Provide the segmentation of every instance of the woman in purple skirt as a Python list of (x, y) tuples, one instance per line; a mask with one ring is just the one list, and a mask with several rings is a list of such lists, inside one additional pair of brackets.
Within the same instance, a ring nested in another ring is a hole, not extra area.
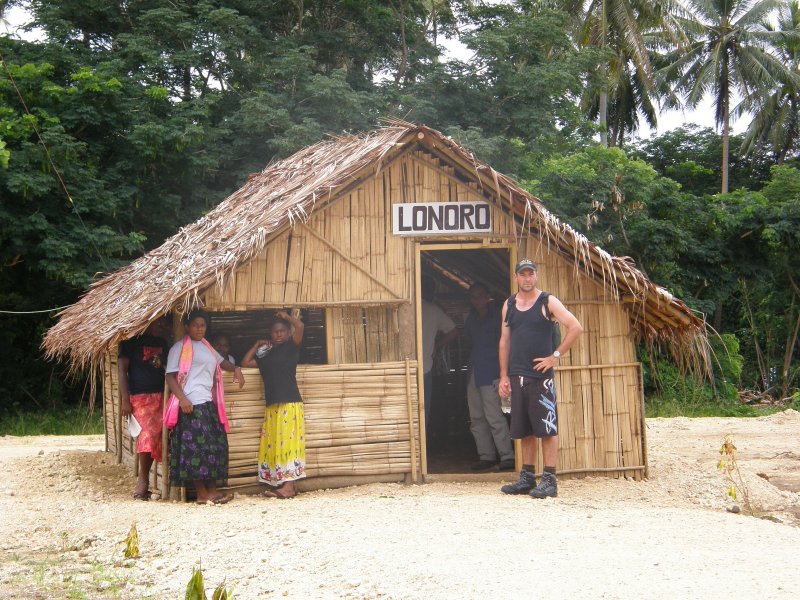
[(197, 503), (225, 504), (231, 500), (233, 496), (220, 493), (216, 482), (227, 478), (228, 461), (227, 422), (222, 391), (221, 370), (234, 372), (234, 381), (238, 381), (240, 389), (245, 383), (241, 370), (222, 357), (205, 339), (209, 317), (204, 311), (196, 310), (183, 317), (187, 335), (170, 349), (166, 371), (166, 380), (180, 408), (177, 415), (177, 421), (171, 431), (170, 472), (172, 480), (180, 485), (192, 482), (197, 492)]

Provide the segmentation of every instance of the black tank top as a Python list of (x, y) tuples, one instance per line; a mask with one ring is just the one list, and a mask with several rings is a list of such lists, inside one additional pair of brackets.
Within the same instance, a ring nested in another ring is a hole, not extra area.
[(552, 378), (554, 374), (553, 369), (542, 372), (534, 370), (532, 359), (537, 358), (551, 356), (554, 350), (552, 341), (553, 323), (542, 314), (543, 303), (547, 301), (549, 294), (542, 291), (532, 307), (524, 311), (517, 309), (515, 304), (507, 309), (507, 322), (511, 332), (509, 367), (509, 375), (539, 378)]
[(291, 338), (282, 344), (272, 346), (269, 352), (262, 357), (256, 359), (264, 384), (265, 400), (267, 405), (296, 402), (302, 402), (296, 379), (296, 368), (300, 355), (300, 349)]

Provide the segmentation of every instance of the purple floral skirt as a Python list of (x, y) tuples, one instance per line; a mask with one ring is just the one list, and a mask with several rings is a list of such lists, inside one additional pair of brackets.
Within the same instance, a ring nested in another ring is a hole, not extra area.
[(181, 485), (195, 481), (219, 481), (227, 479), (228, 461), (228, 445), (227, 436), (220, 422), (214, 402), (207, 402), (193, 407), (193, 412), (188, 415), (180, 411), (177, 425), (171, 430), (170, 443), (170, 474), (172, 482)]

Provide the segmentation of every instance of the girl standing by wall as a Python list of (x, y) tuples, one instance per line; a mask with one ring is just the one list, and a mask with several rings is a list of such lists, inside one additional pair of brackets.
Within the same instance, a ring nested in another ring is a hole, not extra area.
[(267, 497), (290, 498), (296, 495), (295, 481), (305, 477), (305, 431), (303, 402), (296, 382), (296, 372), (304, 330), (304, 322), (280, 310), (270, 328), (270, 340), (258, 339), (242, 359), (242, 365), (246, 367), (258, 367), (264, 382), (266, 408), (258, 460), (258, 480), (268, 486), (263, 495)]

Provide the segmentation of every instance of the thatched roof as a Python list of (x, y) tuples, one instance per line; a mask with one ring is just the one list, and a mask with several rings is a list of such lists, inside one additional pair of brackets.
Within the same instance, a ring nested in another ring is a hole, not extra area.
[(575, 265), (576, 272), (581, 270), (602, 283), (604, 287), (627, 305), (639, 337), (650, 342), (668, 342), (676, 356), (705, 356), (705, 322), (682, 302), (648, 279), (629, 259), (612, 256), (549, 212), (542, 203), (512, 180), (476, 159), (469, 151), (436, 130), (400, 121), (359, 136), (336, 137), (306, 148), (288, 158), (269, 165), (200, 220), (186, 226), (160, 246), (124, 268), (97, 281), (79, 301), (61, 313), (57, 324), (48, 331), (42, 344), (48, 358), (68, 358), (74, 368), (92, 366), (119, 341), (142, 332), (151, 321), (177, 307), (183, 311), (198, 303), (200, 294), (214, 285), (224, 285), (226, 279), (264, 249), (268, 235), (309, 217), (318, 205), (324, 204), (365, 173), (378, 173), (386, 161), (411, 147), (421, 147), (480, 182), (487, 196), (497, 199), (503, 209), (515, 215), (520, 235), (532, 233)]

